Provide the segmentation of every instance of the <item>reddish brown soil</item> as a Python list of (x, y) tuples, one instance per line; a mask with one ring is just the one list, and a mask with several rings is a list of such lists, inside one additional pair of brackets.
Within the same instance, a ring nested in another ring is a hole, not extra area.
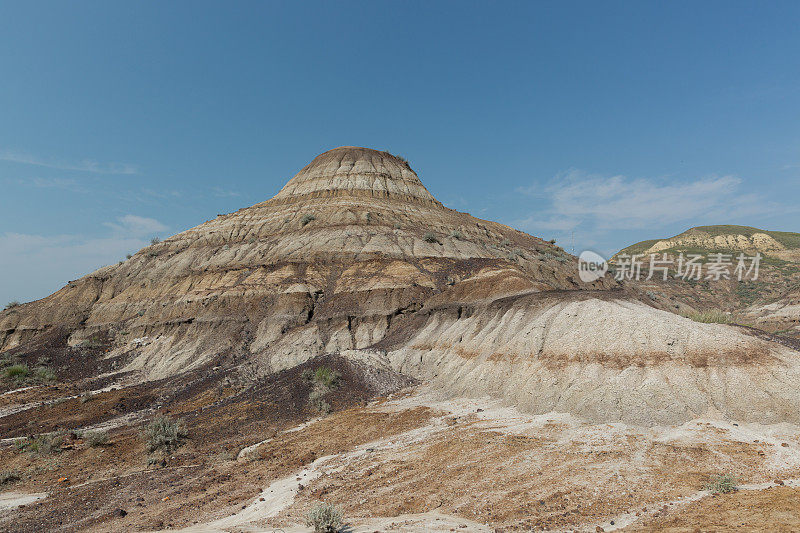
[(674, 533), (683, 532), (716, 532), (749, 531), (794, 532), (800, 531), (800, 489), (783, 486), (759, 491), (744, 491), (707, 497), (678, 511), (667, 511), (656, 517), (625, 529), (625, 531), (658, 531)]

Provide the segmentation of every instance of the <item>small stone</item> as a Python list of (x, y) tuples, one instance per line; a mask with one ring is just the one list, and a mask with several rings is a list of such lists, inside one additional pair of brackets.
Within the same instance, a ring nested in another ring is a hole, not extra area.
[(785, 442), (784, 442), (780, 444), (782, 445), (780, 446), (785, 447), (789, 447), (789, 444)]
[(779, 479), (775, 479), (774, 482), (776, 484), (780, 486), (783, 486), (784, 484), (783, 480)]

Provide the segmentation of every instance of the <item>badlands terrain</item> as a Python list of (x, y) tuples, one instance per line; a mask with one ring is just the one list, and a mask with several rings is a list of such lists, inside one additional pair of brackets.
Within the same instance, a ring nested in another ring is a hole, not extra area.
[[(616, 282), (611, 275), (591, 283), (580, 282), (576, 259), (551, 242), (444, 207), (428, 191), (405, 159), (367, 148), (342, 147), (320, 154), (269, 200), (214, 219), (139, 251), (126, 261), (97, 270), (42, 300), (8, 307), (0, 316), (0, 491), (0, 531), (307, 531), (306, 514), (324, 501), (340, 509), (347, 531), (699, 531), (800, 530), (800, 348), (791, 306), (797, 304), (795, 240), (749, 228), (719, 242), (716, 227), (696, 228), (679, 237), (633, 245), (637, 254), (683, 247), (770, 249), (772, 262), (760, 285), (744, 296), (732, 283), (709, 286), (678, 281)], [(728, 311), (729, 323), (701, 323), (690, 318), (709, 309)]]

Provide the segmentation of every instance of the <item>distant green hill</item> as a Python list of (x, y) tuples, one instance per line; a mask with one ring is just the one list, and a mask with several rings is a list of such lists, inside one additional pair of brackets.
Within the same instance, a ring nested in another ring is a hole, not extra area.
[(693, 252), (729, 250), (756, 250), (768, 253), (777, 253), (794, 250), (800, 250), (800, 233), (765, 230), (753, 227), (734, 225), (713, 225), (694, 227), (674, 237), (641, 241), (620, 250), (615, 256), (622, 254), (645, 254), (652, 248), (658, 246), (658, 253), (682, 251)]

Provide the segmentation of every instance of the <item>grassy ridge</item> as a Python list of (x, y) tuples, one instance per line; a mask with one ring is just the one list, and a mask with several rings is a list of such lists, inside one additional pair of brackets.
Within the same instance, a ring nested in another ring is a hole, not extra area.
[[(769, 235), (788, 249), (800, 249), (800, 233), (764, 230), (748, 226), (730, 225), (715, 225), (711, 226), (697, 226), (671, 238), (675, 239), (685, 236), (696, 236), (703, 234), (713, 237), (724, 235), (742, 235), (749, 237), (757, 233)], [(639, 242), (622, 249), (615, 256), (622, 254), (642, 254), (659, 241), (669, 239), (652, 239)], [(661, 252), (673, 253), (677, 251), (681, 251), (690, 253), (723, 252), (729, 253), (733, 251), (728, 249), (704, 249), (677, 245)]]

